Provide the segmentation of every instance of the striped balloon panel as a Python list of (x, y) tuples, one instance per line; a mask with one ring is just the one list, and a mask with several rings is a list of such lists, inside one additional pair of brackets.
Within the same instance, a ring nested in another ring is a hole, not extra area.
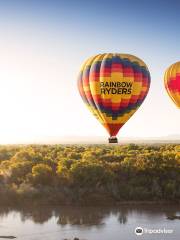
[(180, 107), (180, 62), (176, 62), (178, 63), (173, 64), (166, 70), (164, 78), (165, 87), (170, 97), (179, 109)]
[(100, 54), (91, 58), (85, 62), (80, 71), (78, 81), (78, 86), (80, 94), (83, 100), (88, 107), (93, 113), (96, 117), (104, 126), (107, 130), (111, 136), (115, 136), (119, 130), (125, 123), (135, 112), (143, 102), (148, 92), (150, 84), (150, 74), (146, 66), (143, 61), (136, 57), (131, 55), (123, 54)]

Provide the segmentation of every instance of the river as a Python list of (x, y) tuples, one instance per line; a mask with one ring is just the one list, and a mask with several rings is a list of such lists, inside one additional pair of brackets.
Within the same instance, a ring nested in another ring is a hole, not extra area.
[[(138, 239), (157, 240), (180, 240), (180, 220), (178, 219), (170, 220), (169, 217), (174, 216), (180, 216), (180, 206), (176, 205), (171, 206), (171, 205), (123, 205), (119, 207), (69, 207), (65, 206), (53, 207), (48, 206), (34, 207), (30, 206), (16, 208), (0, 207), (0, 236), (14, 236), (19, 240), (55, 240), (74, 239), (74, 237), (85, 240), (134, 240)], [(143, 229), (138, 231), (140, 235), (135, 234), (135, 229), (140, 226)]]

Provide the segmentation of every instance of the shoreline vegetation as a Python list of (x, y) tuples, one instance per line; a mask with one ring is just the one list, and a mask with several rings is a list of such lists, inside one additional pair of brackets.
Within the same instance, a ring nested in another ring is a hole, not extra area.
[(42, 204), (47, 205), (91, 205), (148, 204), (169, 203), (171, 202), (180, 203), (180, 144), (160, 144), (148, 145), (127, 144), (125, 145), (14, 145), (0, 146), (0, 205)]

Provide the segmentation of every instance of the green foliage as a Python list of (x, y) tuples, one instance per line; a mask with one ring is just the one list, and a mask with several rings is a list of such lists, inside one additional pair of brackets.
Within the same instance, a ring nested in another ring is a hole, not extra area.
[(104, 167), (101, 163), (95, 162), (84, 161), (80, 162), (75, 162), (75, 163), (71, 165), (71, 167), (69, 171), (70, 176), (73, 180), (74, 183), (80, 186), (84, 186), (88, 187), (91, 186), (96, 186), (101, 184), (105, 184), (110, 181), (111, 181), (113, 177), (113, 173), (109, 170)]
[(62, 196), (66, 195), (65, 199), (69, 202), (69, 198), (78, 199), (84, 194), (87, 196), (92, 193), (101, 195), (106, 195), (116, 200), (176, 200), (180, 198), (180, 146), (171, 144), (159, 145), (140, 145), (131, 144), (122, 146), (100, 145), (39, 145), (17, 146), (0, 146), (0, 195), (7, 194), (30, 197), (35, 195), (50, 194), (53, 196)]
[(41, 163), (39, 164), (38, 164), (34, 166), (33, 165), (32, 172), (33, 180), (35, 184), (42, 184), (47, 185), (51, 184), (53, 177), (53, 172), (51, 167), (46, 164)]
[(26, 177), (31, 170), (33, 165), (31, 161), (26, 161), (22, 162), (13, 163), (15, 162), (13, 162), (9, 167), (10, 176), (9, 177), (10, 182), (17, 183), (15, 184), (21, 183), (26, 181)]

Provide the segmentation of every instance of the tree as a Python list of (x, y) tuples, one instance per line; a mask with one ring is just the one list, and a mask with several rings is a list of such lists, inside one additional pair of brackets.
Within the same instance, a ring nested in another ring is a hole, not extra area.
[(35, 185), (38, 184), (50, 185), (52, 182), (54, 173), (53, 172), (51, 167), (46, 164), (40, 163), (42, 164), (39, 164), (35, 165), (32, 169), (32, 174)]

